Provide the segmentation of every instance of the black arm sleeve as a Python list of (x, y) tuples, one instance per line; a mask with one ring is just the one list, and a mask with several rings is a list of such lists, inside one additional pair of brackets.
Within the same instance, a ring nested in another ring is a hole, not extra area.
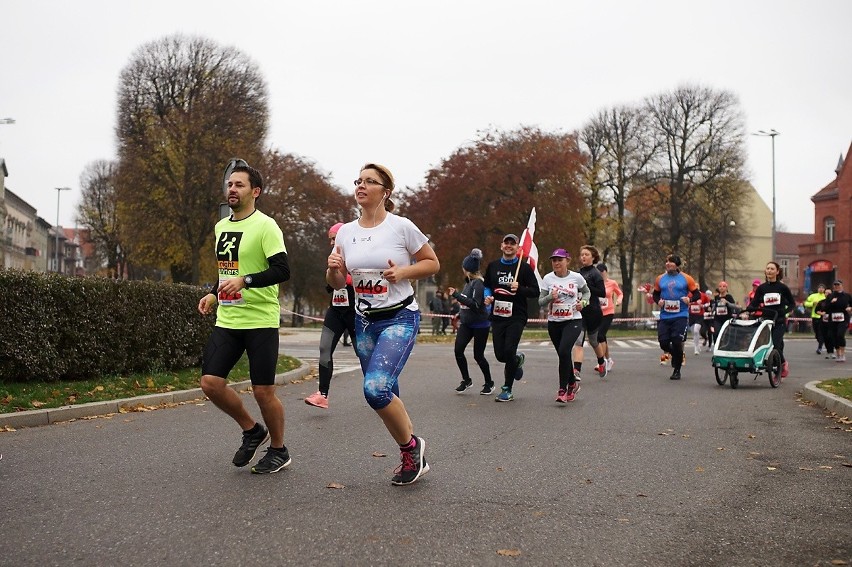
[(520, 271), (519, 278), (519, 286), (517, 292), (519, 295), (530, 298), (534, 297), (537, 298), (540, 294), (539, 285), (531, 266), (528, 264), (523, 264)]
[(269, 267), (265, 270), (251, 275), (253, 280), (250, 287), (255, 288), (266, 287), (287, 281), (290, 277), (290, 272), (288, 260), (286, 252), (281, 252), (269, 258), (268, 257)]
[(698, 288), (695, 289), (691, 291), (691, 295), (690, 297), (692, 302), (696, 302), (700, 300), (701, 298), (701, 294)]

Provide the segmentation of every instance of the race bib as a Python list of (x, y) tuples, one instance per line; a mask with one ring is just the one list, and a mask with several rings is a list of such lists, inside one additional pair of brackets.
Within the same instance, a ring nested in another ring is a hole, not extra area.
[(680, 311), (681, 302), (678, 300), (665, 300), (663, 308), (665, 312), (672, 313), (679, 313)]
[(842, 312), (832, 312), (831, 315), (831, 320), (834, 322), (843, 322), (845, 319), (845, 314)]
[(337, 307), (346, 307), (350, 306), (348, 290), (345, 287), (339, 290), (334, 290), (332, 296), (332, 306)]
[(700, 304), (690, 304), (689, 309), (690, 313), (695, 314), (695, 315), (700, 314), (703, 312), (702, 305)]
[(718, 305), (716, 309), (716, 314), (719, 315), (727, 315), (728, 313), (728, 309), (727, 305)]
[[(245, 300), (242, 296), (241, 291), (233, 295), (229, 295), (223, 292), (219, 292), (217, 298), (219, 305), (226, 306), (230, 306), (245, 305)], [(219, 283), (220, 287), (224, 280), (220, 280)]]
[(574, 313), (574, 309), (566, 305), (551, 304), (549, 320), (554, 321), (564, 321), (572, 319)]
[(506, 317), (512, 317), (513, 303), (510, 301), (495, 300), (493, 304), (493, 313), (495, 316)]
[(765, 306), (776, 306), (781, 304), (781, 293), (768, 293), (764, 295), (763, 302)]
[(607, 298), (600, 298), (599, 300), (599, 304), (601, 308), (605, 308), (607, 307), (609, 303), (609, 299)]
[(383, 277), (383, 270), (377, 269), (356, 269), (351, 272), (355, 294), (359, 297), (368, 301), (375, 306), (380, 305), (389, 298), (388, 282)]

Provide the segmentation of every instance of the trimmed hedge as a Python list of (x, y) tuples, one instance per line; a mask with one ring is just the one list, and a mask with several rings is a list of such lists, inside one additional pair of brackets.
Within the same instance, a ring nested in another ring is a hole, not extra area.
[(117, 281), (99, 278), (82, 278), (15, 270), (0, 270), (0, 323), (5, 336), (0, 343), (0, 382), (92, 378), (105, 375), (176, 369), (199, 365), (203, 348), (215, 322), (215, 316), (202, 317), (196, 309), (203, 292), (201, 288), (187, 285), (141, 281)]

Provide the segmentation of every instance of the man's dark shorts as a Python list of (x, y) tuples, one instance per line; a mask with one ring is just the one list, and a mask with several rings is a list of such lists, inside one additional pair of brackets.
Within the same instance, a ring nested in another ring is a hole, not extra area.
[(202, 375), (209, 375), (226, 378), (245, 351), (248, 355), (251, 381), (252, 385), (273, 385), (275, 381), (275, 373), (277, 365), (279, 344), (278, 328), (242, 329), (228, 329), (216, 326), (210, 336), (204, 351), (202, 366)]
[(670, 319), (660, 319), (658, 322), (658, 339), (662, 344), (677, 339), (683, 342), (686, 336), (688, 321), (688, 317), (679, 317)]

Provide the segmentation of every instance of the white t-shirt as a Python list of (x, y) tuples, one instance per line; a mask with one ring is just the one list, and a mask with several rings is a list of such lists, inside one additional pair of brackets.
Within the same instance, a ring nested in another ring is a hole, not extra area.
[(547, 290), (551, 295), (555, 288), (558, 293), (558, 298), (549, 303), (548, 321), (560, 322), (575, 319), (581, 319), (580, 306), (578, 305), (582, 297), (581, 289), (587, 285), (586, 281), (580, 273), (569, 271), (565, 277), (559, 277), (553, 272), (546, 274), (542, 279), (542, 291)]
[[(383, 278), (383, 272), (389, 267), (388, 259), (398, 266), (407, 266), (414, 262), (413, 256), (428, 242), (428, 238), (408, 219), (388, 213), (383, 222), (376, 227), (366, 228), (360, 226), (357, 220), (348, 223), (339, 229), (335, 244), (340, 248), (347, 270), (351, 275), (356, 297), (356, 311), (361, 312), (367, 309), (387, 307), (398, 304), (413, 295), (414, 291), (410, 281), (406, 280), (390, 283)], [(411, 310), (419, 310), (415, 299), (407, 308)]]

